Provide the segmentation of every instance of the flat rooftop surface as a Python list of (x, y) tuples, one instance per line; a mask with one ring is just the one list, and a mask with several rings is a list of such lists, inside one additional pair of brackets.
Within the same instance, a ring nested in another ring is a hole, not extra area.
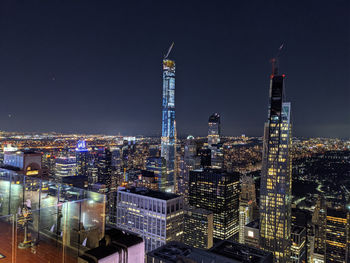
[(236, 260), (238, 260), (238, 262), (249, 262), (253, 263), (266, 262), (265, 259), (270, 256), (272, 261), (272, 254), (258, 249), (241, 244), (234, 242), (226, 240), (224, 240), (215, 245), (211, 250), (210, 248), (210, 252), (220, 255), (224, 257)]
[(181, 196), (172, 193), (168, 193), (164, 192), (151, 190), (146, 188), (139, 188), (131, 187), (133, 188), (121, 189), (118, 191), (125, 192), (140, 195), (158, 199), (165, 200), (169, 200), (174, 199), (179, 197)]

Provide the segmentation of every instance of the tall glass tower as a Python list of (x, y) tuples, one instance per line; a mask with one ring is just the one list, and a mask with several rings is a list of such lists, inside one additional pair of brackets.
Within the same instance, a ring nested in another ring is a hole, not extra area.
[(208, 124), (208, 146), (210, 149), (215, 145), (217, 145), (220, 141), (220, 135), (221, 131), (220, 122), (220, 116), (218, 113), (214, 113), (209, 117)]
[(291, 124), (290, 119), (291, 103), (283, 101), (284, 93), (284, 85), (285, 75), (279, 75), (277, 68), (274, 67), (271, 77), (270, 88), (270, 98), (268, 116), (268, 120), (265, 124), (263, 150), (263, 157), (260, 196), (260, 244), (262, 249), (272, 252), (274, 254), (275, 262), (281, 263), (290, 262), (291, 232), (291, 178), (292, 166), (290, 153), (291, 145)]
[(175, 61), (167, 58), (172, 48), (173, 44), (172, 44), (169, 50), (167, 55), (163, 58), (163, 86), (162, 109), (162, 126), (161, 149), (161, 157), (165, 159), (166, 171), (166, 176), (161, 176), (161, 179), (159, 187), (161, 191), (174, 192), (175, 166), (175, 145), (176, 141), (175, 112)]
[(222, 168), (223, 161), (222, 148), (222, 144), (220, 144), (221, 126), (220, 120), (220, 116), (218, 113), (214, 113), (209, 117), (208, 124), (208, 147), (211, 151), (211, 164), (212, 168)]

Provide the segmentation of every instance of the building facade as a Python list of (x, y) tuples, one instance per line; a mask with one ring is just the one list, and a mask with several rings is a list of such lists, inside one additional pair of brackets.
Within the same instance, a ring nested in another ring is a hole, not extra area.
[(120, 228), (142, 236), (145, 242), (145, 248), (146, 252), (153, 250), (161, 246), (170, 241), (182, 241), (183, 231), (183, 197), (174, 194), (150, 190), (145, 188), (131, 188), (129, 189), (119, 189), (117, 195), (117, 215), (116, 226)]
[(55, 174), (56, 178), (58, 178), (66, 176), (75, 176), (76, 174), (76, 157), (68, 156), (70, 157), (60, 157), (56, 158), (55, 169)]
[(244, 229), (245, 225), (246, 225), (255, 219), (254, 217), (254, 213), (256, 210), (257, 206), (256, 202), (255, 183), (253, 177), (246, 175), (242, 177), (241, 182), (241, 189), (239, 207), (239, 243), (240, 243), (244, 244), (245, 236)]
[(244, 244), (245, 244), (252, 247), (259, 248), (260, 248), (260, 243), (259, 245), (260, 240), (259, 227), (260, 229), (259, 223), (259, 219), (252, 221), (246, 225), (244, 227)]
[(315, 259), (319, 259), (319, 261), (323, 261), (324, 263), (325, 249), (326, 225), (326, 213), (327, 209), (324, 198), (320, 196), (319, 195), (312, 217), (312, 221), (313, 239), (313, 243), (312, 258)]
[(213, 212), (199, 208), (189, 207), (184, 210), (184, 233), (183, 242), (187, 245), (192, 246), (197, 248), (210, 249), (213, 245)]
[(291, 171), (292, 173), (290, 152), (291, 144), (291, 127), (290, 116), (291, 104), (283, 101), (284, 95), (284, 85), (285, 75), (279, 75), (276, 69), (271, 76), (270, 91), (270, 99), (268, 115), (268, 120), (265, 126), (263, 148), (263, 153), (260, 194), (260, 244), (262, 249), (272, 252), (276, 263), (289, 262), (290, 258), (291, 240)]
[(349, 213), (345, 210), (338, 210), (331, 208), (327, 208), (326, 226), (325, 249), (325, 263), (331, 262), (338, 263), (348, 262), (349, 236)]
[(218, 169), (206, 169), (204, 170), (196, 170), (190, 172), (189, 181), (189, 204), (192, 206), (205, 209), (213, 212), (214, 216), (214, 238), (221, 239), (227, 239), (232, 237), (238, 233), (239, 227), (239, 181), (240, 173), (228, 173)]
[(307, 258), (307, 252), (306, 235), (307, 237), (306, 229), (305, 227), (297, 226), (293, 226), (291, 230), (291, 242), (292, 240), (291, 249), (291, 262), (294, 263), (305, 263)]
[(196, 144), (193, 136), (188, 136), (185, 142), (184, 147), (184, 152), (183, 156), (181, 156), (179, 163), (179, 170), (177, 184), (178, 182), (178, 193), (183, 196), (184, 196), (185, 202), (188, 203), (188, 196), (189, 176), (189, 172), (193, 170), (201, 168), (200, 167), (200, 158), (197, 154), (197, 146)]

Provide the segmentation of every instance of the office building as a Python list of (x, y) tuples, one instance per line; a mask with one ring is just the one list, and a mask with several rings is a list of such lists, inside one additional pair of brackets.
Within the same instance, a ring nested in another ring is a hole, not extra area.
[(297, 226), (293, 226), (291, 230), (291, 242), (292, 240), (291, 249), (291, 263), (305, 263), (307, 258), (307, 242), (306, 244), (307, 231), (305, 227)]
[(255, 219), (254, 214), (255, 213), (257, 209), (256, 198), (255, 188), (255, 184), (254, 180), (252, 176), (244, 175), (241, 179), (241, 189), (239, 205), (239, 243), (244, 244), (244, 229), (245, 225), (246, 225)]
[(158, 189), (158, 178), (156, 177), (154, 172), (145, 170), (142, 170), (138, 177), (137, 187), (144, 187), (153, 190), (157, 191)]
[(62, 156), (56, 158), (55, 169), (55, 177), (58, 178), (64, 177), (67, 176), (75, 176), (76, 174), (76, 157), (72, 156)]
[(42, 154), (38, 152), (17, 150), (18, 149), (14, 147), (8, 146), (4, 148), (4, 158), (3, 162), (4, 166), (9, 168), (9, 169), (13, 168), (19, 173), (24, 175), (33, 176), (42, 176)]
[(170, 241), (181, 241), (183, 234), (183, 197), (170, 193), (155, 191), (144, 188), (132, 188), (128, 189), (122, 189), (118, 190), (117, 199), (117, 227), (122, 229), (142, 236), (145, 242), (145, 250), (150, 251), (157, 248)]
[(207, 250), (196, 248), (177, 242), (171, 242), (157, 249), (147, 253), (147, 263), (177, 263), (181, 262), (190, 263), (246, 263), (250, 262), (257, 263), (272, 263), (273, 258), (271, 253), (260, 250), (230, 241), (226, 240), (219, 243), (211, 249)]
[(118, 147), (114, 147), (110, 149), (110, 150), (112, 154), (112, 168), (113, 166), (115, 170), (119, 172), (121, 171), (122, 166), (121, 149)]
[(209, 117), (208, 124), (208, 145), (209, 149), (212, 149), (213, 146), (218, 144), (220, 141), (221, 129), (220, 116), (218, 113), (214, 113)]
[(183, 242), (187, 245), (192, 246), (197, 248), (210, 249), (213, 245), (213, 212), (199, 208), (189, 207), (184, 210), (184, 231)]
[(274, 67), (271, 77), (270, 88), (270, 101), (268, 115), (268, 120), (265, 127), (263, 146), (263, 153), (260, 194), (260, 244), (262, 249), (274, 253), (275, 262), (283, 263), (284, 262), (289, 262), (290, 258), (291, 238), (291, 171), (291, 158), (290, 154), (291, 142), (291, 125), (290, 118), (291, 104), (283, 101), (284, 95), (284, 87), (285, 75), (278, 75), (278, 67)]
[(166, 173), (166, 177), (162, 177), (161, 180), (160, 190), (168, 192), (174, 192), (175, 188), (175, 157), (176, 149), (175, 151), (176, 137), (175, 110), (175, 61), (167, 58), (169, 55), (174, 44), (172, 44), (167, 54), (163, 60), (163, 85), (162, 108), (162, 126), (161, 149), (161, 157), (165, 159)]
[(160, 191), (162, 182), (166, 181), (166, 166), (165, 168), (166, 163), (165, 159), (164, 159), (161, 157), (150, 157), (146, 159), (146, 170), (154, 173), (156, 179), (158, 183), (158, 188)]
[(349, 213), (345, 210), (340, 209), (338, 210), (331, 208), (327, 208), (326, 225), (325, 248), (325, 263), (331, 262), (338, 263), (348, 262), (349, 236)]
[(260, 240), (259, 227), (259, 219), (257, 219), (253, 221), (244, 226), (244, 244), (245, 244), (252, 247), (259, 248), (260, 248), (260, 243), (259, 245)]
[(213, 212), (214, 216), (214, 238), (221, 239), (227, 239), (231, 238), (238, 233), (239, 227), (239, 181), (240, 173), (228, 173), (218, 169), (206, 169), (202, 170), (190, 171), (189, 182), (189, 204), (192, 206), (205, 209)]
[(208, 124), (208, 148), (210, 149), (211, 153), (211, 164), (212, 168), (222, 168), (223, 163), (222, 144), (220, 144), (221, 127), (220, 116), (218, 113), (214, 113), (209, 117)]
[(188, 194), (189, 176), (189, 172), (193, 170), (201, 168), (200, 167), (200, 158), (197, 154), (197, 146), (196, 144), (193, 136), (188, 136), (185, 142), (184, 149), (184, 153), (180, 160), (179, 164), (180, 168), (178, 175), (178, 193), (184, 196), (185, 201), (187, 204), (188, 200)]
[(198, 151), (198, 155), (200, 159), (200, 164), (201, 168), (210, 168), (211, 166), (211, 150), (206, 148), (200, 148)]
[(317, 200), (315, 208), (312, 217), (313, 242), (312, 258), (319, 259), (319, 261), (323, 260), (324, 261), (325, 252), (325, 248), (326, 226), (326, 213), (327, 209), (325, 201), (323, 197), (319, 196)]
[(112, 160), (112, 154), (109, 148), (100, 148), (98, 152), (97, 163), (98, 179), (98, 183), (101, 184), (105, 185), (106, 189), (106, 193), (107, 195), (111, 192), (116, 191), (116, 179), (113, 175)]
[(79, 140), (77, 144), (76, 151), (76, 159), (77, 171), (77, 175), (82, 176), (88, 176), (89, 160), (89, 152), (86, 146), (86, 142), (83, 140)]

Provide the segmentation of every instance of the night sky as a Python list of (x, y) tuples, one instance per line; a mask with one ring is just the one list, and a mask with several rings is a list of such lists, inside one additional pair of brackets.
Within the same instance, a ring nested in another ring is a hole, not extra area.
[(271, 71), (270, 59), (276, 54), (280, 44), (286, 43), (280, 59), (281, 72), (287, 74), (286, 89), (287, 99), (292, 102), (293, 133), (297, 136), (350, 137), (350, 1), (319, 1), (169, 1), (41, 0), (0, 0), (0, 130), (13, 131), (45, 131), (144, 135), (157, 135), (161, 132), (162, 58), (173, 40), (176, 44), (170, 57), (176, 60), (176, 114), (178, 135), (206, 135), (208, 116), (215, 111), (221, 113), (223, 134), (228, 135), (245, 135), (262, 136), (263, 124), (267, 118), (269, 79)]

